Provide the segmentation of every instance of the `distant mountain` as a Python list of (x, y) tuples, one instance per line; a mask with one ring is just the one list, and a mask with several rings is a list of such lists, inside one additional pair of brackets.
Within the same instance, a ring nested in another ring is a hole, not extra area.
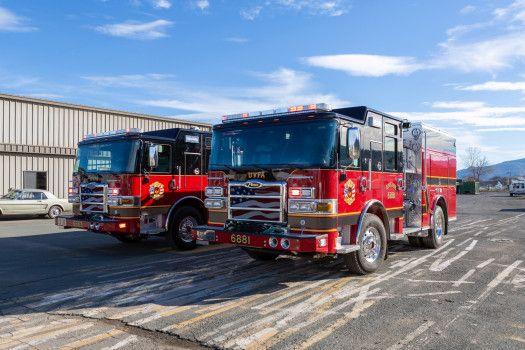
[[(502, 162), (491, 166), (492, 172), (483, 177), (482, 180), (486, 181), (494, 177), (509, 177), (509, 171), (511, 177), (519, 177), (517, 176), (525, 177), (525, 158), (515, 160)], [(462, 169), (457, 172), (457, 177), (461, 179), (470, 176), (470, 173), (468, 169)]]

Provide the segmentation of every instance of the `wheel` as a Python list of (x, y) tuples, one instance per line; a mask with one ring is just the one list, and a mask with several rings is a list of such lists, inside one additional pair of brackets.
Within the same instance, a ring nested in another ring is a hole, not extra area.
[(252, 259), (260, 261), (271, 261), (276, 259), (279, 255), (278, 253), (255, 250), (247, 248), (242, 248)]
[(182, 207), (176, 211), (172, 219), (172, 222), (169, 230), (167, 234), (167, 239), (172, 248), (177, 248), (185, 250), (196, 248), (196, 240), (194, 240), (191, 231), (192, 228), (202, 223), (202, 217), (198, 210), (192, 207)]
[(55, 218), (62, 213), (62, 209), (60, 206), (56, 206), (56, 205), (50, 208), (47, 215), (50, 219), (54, 219)]
[(360, 247), (359, 250), (345, 255), (344, 260), (351, 273), (364, 274), (371, 273), (377, 270), (380, 266), (385, 258), (387, 245), (386, 232), (383, 222), (377, 215), (367, 213), (365, 215), (358, 243)]
[(511, 193), (510, 192), (510, 197), (513, 197), (515, 195)]
[(433, 219), (433, 226), (428, 232), (428, 237), (422, 237), (422, 243), (424, 247), (433, 249), (437, 248), (443, 244), (443, 235), (446, 234), (446, 227), (445, 216), (443, 210), (440, 206), (437, 206), (434, 212)]
[(143, 238), (137, 237), (123, 236), (119, 235), (115, 235), (114, 237), (123, 243), (131, 244), (141, 242)]
[(411, 246), (416, 247), (420, 247), (422, 245), (421, 238), (419, 237), (408, 236), (408, 241)]

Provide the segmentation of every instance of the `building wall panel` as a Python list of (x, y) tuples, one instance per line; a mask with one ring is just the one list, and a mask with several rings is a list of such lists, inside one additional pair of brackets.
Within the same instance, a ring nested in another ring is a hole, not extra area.
[[(138, 128), (144, 131), (149, 131), (175, 127), (186, 128), (197, 126), (204, 130), (209, 130), (211, 126), (201, 123), (195, 123), (168, 118), (151, 116), (55, 102), (9, 95), (0, 94), (0, 194), (6, 193), (9, 188), (21, 188), (23, 184), (23, 171), (47, 171), (48, 189), (60, 197), (65, 198), (74, 163), (74, 157), (45, 154), (28, 151), (20, 151), (20, 145), (24, 150), (32, 148), (27, 146), (63, 147), (70, 154), (74, 154), (77, 144), (87, 134), (127, 128)], [(17, 146), (16, 151), (6, 151), (5, 146)]]

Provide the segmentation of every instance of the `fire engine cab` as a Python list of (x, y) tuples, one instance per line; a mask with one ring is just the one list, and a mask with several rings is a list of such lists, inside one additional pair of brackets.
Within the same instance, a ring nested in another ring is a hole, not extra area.
[(223, 117), (222, 124), (214, 126), (209, 176), (205, 204), (209, 211), (208, 225), (194, 228), (193, 233), (198, 241), (232, 243), (241, 247), (254, 259), (271, 260), (282, 254), (305, 256), (343, 256), (350, 271), (363, 274), (375, 271), (387, 256), (387, 241), (407, 237), (411, 245), (438, 248), (448, 230), (448, 223), (456, 217), (456, 199), (455, 188), (456, 170), (455, 141), (451, 136), (419, 123), (410, 123), (384, 113), (365, 107), (330, 109), (323, 103), (254, 113), (247, 113)]
[(78, 144), (78, 153), (69, 192), (69, 200), (73, 205), (73, 215), (62, 215), (56, 218), (56, 224), (63, 227), (84, 229), (95, 232), (109, 234), (123, 242), (135, 242), (152, 235), (165, 235), (172, 246), (187, 249), (192, 248), (196, 245), (191, 232), (191, 227), (207, 222), (207, 212), (204, 206), (204, 190), (207, 184), (207, 168), (211, 145), (211, 133), (197, 130), (176, 128), (141, 133), (138, 129), (121, 130), (89, 135)]

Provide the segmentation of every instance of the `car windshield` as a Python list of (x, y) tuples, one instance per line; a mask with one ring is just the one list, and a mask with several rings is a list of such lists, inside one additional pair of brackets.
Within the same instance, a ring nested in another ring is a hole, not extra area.
[(245, 168), (290, 167), (304, 168), (313, 167), (327, 168), (335, 166), (336, 154), (336, 147), (337, 123), (334, 119), (280, 124), (276, 124), (243, 128), (222, 129), (214, 130), (212, 141), (212, 153), (210, 163), (210, 168), (216, 170), (222, 170), (226, 168)]
[(11, 190), (6, 194), (2, 196), (2, 200), (3, 199), (13, 200), (19, 198), (21, 191), (13, 190)]
[(135, 171), (140, 144), (139, 140), (123, 140), (119, 141), (112, 141), (92, 143), (79, 146), (77, 159), (74, 172), (80, 171), (89, 173), (94, 172), (130, 173)]

